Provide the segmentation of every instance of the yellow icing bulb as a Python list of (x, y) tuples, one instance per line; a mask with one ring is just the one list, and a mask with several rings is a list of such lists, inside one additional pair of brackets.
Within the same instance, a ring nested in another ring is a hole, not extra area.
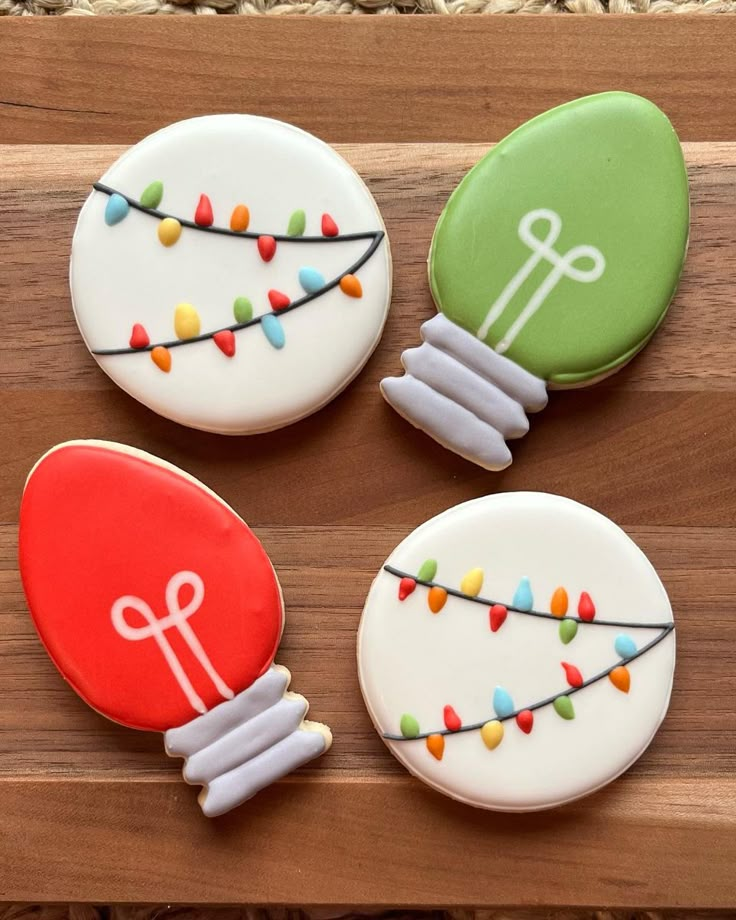
[(169, 247), (175, 244), (179, 239), (181, 235), (182, 229), (180, 222), (176, 219), (171, 217), (166, 217), (158, 224), (158, 237), (163, 246)]
[(481, 737), (486, 747), (490, 750), (494, 750), (502, 741), (504, 734), (504, 728), (502, 723), (497, 720), (492, 720), (484, 724), (480, 730)]
[(174, 321), (175, 332), (178, 338), (183, 339), (189, 339), (200, 335), (200, 319), (198, 313), (192, 305), (187, 303), (182, 303), (176, 306)]
[(469, 596), (474, 597), (478, 595), (482, 587), (484, 575), (483, 570), (479, 568), (474, 568), (466, 573), (461, 582), (460, 588), (463, 593)]
[(550, 602), (550, 610), (553, 615), (558, 617), (562, 617), (568, 612), (568, 595), (564, 587), (558, 587), (554, 592)]
[(441, 734), (433, 734), (426, 738), (426, 746), (428, 750), (437, 761), (441, 761), (444, 753), (445, 743), (444, 736)]

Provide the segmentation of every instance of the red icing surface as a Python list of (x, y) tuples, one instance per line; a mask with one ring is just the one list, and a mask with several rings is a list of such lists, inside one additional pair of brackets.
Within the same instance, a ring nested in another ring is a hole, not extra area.
[(516, 720), (518, 726), (525, 734), (529, 734), (532, 731), (534, 719), (533, 712), (527, 709), (518, 713)]
[(457, 731), (462, 727), (462, 723), (457, 713), (451, 705), (445, 705), (443, 712), (444, 721), (446, 728), (450, 731)]
[(150, 343), (150, 339), (143, 325), (137, 323), (134, 324), (129, 342), (131, 348), (146, 348)]
[(594, 619), (596, 612), (595, 606), (590, 596), (587, 592), (582, 592), (580, 598), (578, 606), (578, 614), (581, 619), (587, 621), (591, 621)]
[(269, 262), (273, 259), (277, 247), (276, 240), (271, 236), (266, 235), (258, 237), (257, 244), (259, 253), (263, 261)]
[(283, 309), (289, 306), (291, 302), (289, 297), (284, 293), (274, 289), (268, 290), (268, 297), (271, 305), (274, 310), (278, 310)]
[(497, 632), (506, 620), (507, 616), (507, 609), (504, 605), (496, 604), (491, 607), (489, 613), (489, 621), (492, 632)]
[(337, 225), (331, 216), (325, 213), (322, 217), (321, 226), (323, 236), (328, 237), (336, 237), (339, 232)]
[(210, 227), (214, 221), (212, 206), (209, 198), (206, 194), (201, 194), (195, 213), (195, 223), (201, 226)]
[(234, 334), (231, 330), (222, 330), (213, 334), (213, 339), (218, 348), (228, 357), (234, 357), (236, 350), (236, 342)]
[[(157, 620), (167, 615), (165, 592), (168, 581), (179, 571), (194, 571), (204, 582), (204, 599), (187, 621), (221, 680), (236, 694), (246, 688), (270, 666), (279, 643), (284, 613), (277, 580), (265, 551), (249, 528), (229, 508), (186, 477), (145, 459), (103, 446), (79, 443), (58, 448), (40, 462), (27, 484), (21, 505), (19, 544), (21, 574), (32, 618), (49, 654), (70, 684), (90, 705), (112, 719), (132, 727), (161, 731), (186, 723), (197, 715), (172, 673), (155, 638), (125, 639), (113, 626), (110, 607), (122, 595), (135, 595), (149, 605)], [(178, 629), (172, 625), (164, 634), (194, 688), (209, 709), (224, 701)], [(146, 625), (142, 615), (129, 608), (125, 621), (135, 629)], [(193, 595), (187, 585), (180, 590), (179, 607), (186, 607)]]
[(403, 577), (399, 583), (398, 595), (400, 602), (404, 600), (411, 594), (412, 594), (416, 587), (416, 581), (409, 577)]
[(580, 687), (583, 683), (583, 679), (580, 671), (576, 666), (563, 661), (561, 664), (565, 672), (566, 678), (570, 686), (575, 687)]

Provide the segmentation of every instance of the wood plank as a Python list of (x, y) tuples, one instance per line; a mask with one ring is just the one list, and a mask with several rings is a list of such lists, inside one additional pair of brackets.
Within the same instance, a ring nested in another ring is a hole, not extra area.
[[(396, 295), (384, 338), (368, 367), (346, 392), (316, 416), (280, 432), (253, 438), (225, 438), (193, 432), (160, 419), (119, 391), (87, 355), (71, 316), (66, 276), (71, 232), (89, 185), (121, 151), (112, 146), (8, 146), (0, 148), (0, 295), (4, 333), (0, 341), (0, 777), (4, 816), (0, 842), (0, 900), (287, 904), (318, 907), (566, 906), (713, 908), (719, 918), (733, 902), (736, 853), (736, 712), (734, 705), (736, 558), (736, 367), (731, 312), (736, 295), (736, 144), (686, 144), (693, 195), (691, 248), (682, 285), (662, 331), (629, 367), (597, 388), (556, 394), (515, 451), (516, 462), (502, 474), (485, 473), (435, 446), (396, 416), (379, 398), (378, 380), (398, 370), (399, 351), (417, 343), (419, 323), (433, 313), (424, 264), (432, 228), (447, 196), (485, 144), (344, 145), (340, 150), (366, 178), (386, 217), (395, 257)], [(522, 487), (559, 492), (593, 505), (623, 525), (656, 565), (671, 596), (678, 626), (678, 666), (670, 713), (649, 750), (621, 780), (587, 800), (546, 814), (505, 816), (478, 812), (445, 799), (405, 774), (370, 726), (354, 674), (355, 633), (366, 591), (380, 564), (404, 535), (435, 512), (477, 495)], [(224, 819), (205, 821), (157, 736), (117, 727), (89, 709), (65, 685), (34, 636), (16, 568), (17, 510), (25, 474), (40, 453), (58, 441), (88, 435), (130, 442), (174, 461), (200, 477), (243, 513), (265, 544), (283, 584), (288, 614), (280, 661), (293, 669), (295, 687), (310, 699), (313, 715), (333, 725), (336, 744), (327, 755)], [(51, 118), (54, 136), (80, 137), (82, 116), (26, 113), (29, 138)], [(90, 61), (115, 45), (105, 27), (90, 34)], [(340, 137), (340, 100), (335, 111), (309, 110)], [(694, 113), (692, 98), (682, 98), (683, 109), (700, 132), (711, 113)], [(509, 122), (535, 96), (524, 89), (517, 108), (506, 94)], [(132, 34), (152, 54), (141, 26), (117, 39), (123, 49)], [(127, 140), (132, 108), (111, 140)], [(54, 100), (51, 77), (34, 98)], [(288, 102), (291, 91), (282, 76), (279, 91)], [(165, 69), (182, 49), (175, 41)], [(9, 33), (0, 28), (0, 55)]]
[(594, 903), (615, 907), (675, 905), (725, 908), (733, 904), (733, 820), (736, 780), (681, 779), (663, 788), (659, 778), (625, 777), (585, 802), (533, 816), (492, 814), (468, 808), (439, 795), (407, 776), (356, 783), (295, 779), (265, 791), (249, 804), (246, 821), (240, 811), (212, 821), (201, 820), (191, 791), (174, 781), (127, 783), (106, 780), (90, 783), (51, 779), (44, 782), (0, 781), (5, 826), (23, 829), (21, 833), (0, 836), (3, 896), (19, 900), (176, 902), (314, 906), (349, 905), (381, 908), (492, 904), (585, 906)]
[(3, 79), (0, 91), (0, 140), (15, 143), (130, 143), (174, 120), (215, 111), (241, 111), (266, 114), (298, 124), (332, 142), (496, 141), (531, 116), (574, 97), (615, 87), (645, 94), (666, 110), (684, 140), (736, 140), (736, 84), (733, 79), (733, 49), (736, 44), (736, 20), (731, 17), (607, 16), (511, 17), (211, 17), (101, 17), (3, 21), (0, 38)]
[[(278, 572), (286, 601), (287, 625), (277, 661), (292, 669), (294, 688), (309, 698), (315, 718), (327, 720), (335, 732), (335, 745), (326, 756), (305, 769), (320, 779), (338, 777), (356, 783), (387, 775), (404, 776), (404, 770), (386, 750), (371, 725), (358, 688), (354, 662), (356, 630), (366, 593), (382, 562), (408, 530), (397, 525), (289, 527), (260, 526), (257, 531)], [(655, 528), (638, 526), (627, 529), (655, 565), (669, 593), (676, 616), (678, 666), (671, 710), (648, 753), (629, 771), (634, 776), (659, 777), (664, 795), (671, 781), (695, 777), (713, 780), (736, 773), (736, 713), (732, 705), (734, 668), (736, 664), (736, 621), (731, 614), (736, 585), (736, 528)], [(181, 764), (164, 756), (160, 736), (117, 727), (85, 705), (65, 685), (39, 643), (26, 609), (15, 561), (17, 525), (0, 526), (0, 777), (47, 778), (51, 775), (90, 780), (111, 777), (136, 781), (175, 776)]]
[[(480, 145), (349, 145), (338, 148), (365, 177), (385, 215), (394, 254), (396, 279), (392, 309), (382, 342), (364, 372), (346, 392), (317, 415), (282, 431), (246, 439), (230, 439), (191, 431), (161, 419), (126, 396), (99, 369), (81, 341), (69, 306), (67, 271), (70, 240), (78, 210), (90, 186), (122, 149), (91, 146), (1, 148), (0, 207), (6, 216), (0, 227), (4, 266), (0, 279), (6, 333), (0, 342), (2, 414), (0, 436), (6, 447), (0, 474), (0, 519), (14, 519), (24, 476), (37, 455), (68, 436), (104, 436), (143, 446), (200, 476), (245, 514), (251, 523), (401, 522), (411, 528), (448, 505), (493, 491), (525, 488), (562, 492), (594, 506), (624, 524), (728, 526), (736, 516), (734, 417), (736, 413), (736, 342), (727, 335), (736, 294), (736, 145), (689, 144), (685, 147), (692, 184), (693, 218), (690, 249), (682, 284), (664, 325), (644, 352), (624, 370), (596, 387), (552, 394), (551, 406), (532, 420), (532, 433), (512, 447), (518, 461), (501, 474), (488, 473), (435, 446), (401, 419), (379, 398), (378, 383), (383, 376), (399, 372), (399, 352), (418, 343), (419, 323), (435, 313), (426, 281), (426, 256), (434, 225), (450, 191), (486, 148)], [(309, 489), (272, 489), (272, 481), (288, 482), (309, 468)], [(698, 475), (682, 477), (683, 464), (698, 470)]]

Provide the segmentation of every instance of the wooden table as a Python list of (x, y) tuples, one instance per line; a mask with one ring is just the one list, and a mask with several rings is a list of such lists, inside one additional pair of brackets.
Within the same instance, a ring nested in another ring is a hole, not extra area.
[[(736, 452), (736, 18), (441, 18), (176, 20), (148, 19), (0, 21), (0, 265), (0, 445), (0, 899), (383, 906), (512, 905), (724, 907), (736, 904), (736, 687), (735, 664)], [(70, 308), (66, 271), (75, 216), (92, 182), (128, 143), (177, 118), (223, 110), (253, 111), (293, 121), (333, 142), (366, 178), (385, 215), (395, 257), (395, 296), (384, 339), (360, 378), (325, 410), (293, 427), (249, 440), (198, 434), (157, 417), (118, 390), (97, 367), (80, 340)], [(403, 771), (372, 729), (358, 690), (354, 658), (355, 633), (365, 593), (380, 564), (400, 539), (427, 518), (453, 504), (485, 493), (523, 488), (556, 491), (592, 505), (621, 524), (651, 557), (670, 593), (678, 624), (678, 663), (671, 711), (653, 745), (623, 779), (576, 805), (538, 815), (498, 815), (471, 810), (434, 793)], [(378, 380), (398, 369), (400, 349), (417, 343), (419, 322), (433, 314), (424, 267), (431, 230), (449, 192), (487, 145), (533, 114), (575, 96), (613, 87), (645, 93), (667, 110), (684, 141), (692, 182), (693, 218), (690, 251), (682, 284), (664, 327), (631, 366), (598, 387), (554, 395), (504, 474), (487, 473), (438, 448), (402, 421), (378, 397)], [(328, 756), (223, 819), (205, 820), (158, 737), (119, 728), (91, 711), (64, 685), (33, 633), (16, 568), (17, 510), (24, 477), (39, 454), (61, 440), (105, 437), (151, 450), (197, 475), (242, 513), (266, 545), (284, 587), (289, 616), (280, 661), (294, 670), (295, 684), (336, 734)]]

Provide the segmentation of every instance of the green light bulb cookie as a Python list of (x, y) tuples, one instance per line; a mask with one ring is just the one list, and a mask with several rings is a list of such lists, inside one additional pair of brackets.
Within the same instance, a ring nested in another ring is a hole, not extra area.
[(589, 385), (621, 368), (647, 343), (663, 319), (678, 284), (688, 242), (689, 210), (687, 175), (679, 141), (667, 117), (649, 101), (627, 93), (611, 92), (583, 98), (549, 111), (523, 125), (490, 151), (465, 177), (453, 193), (436, 226), (428, 261), (431, 292), (441, 314), (422, 326), (423, 345), (402, 355), (406, 376), (382, 381), (383, 396), (406, 418), (452, 450), (489, 469), (502, 469), (512, 461), (504, 439), (522, 436), (528, 428), (525, 411), (537, 411), (546, 405), (546, 388)]

